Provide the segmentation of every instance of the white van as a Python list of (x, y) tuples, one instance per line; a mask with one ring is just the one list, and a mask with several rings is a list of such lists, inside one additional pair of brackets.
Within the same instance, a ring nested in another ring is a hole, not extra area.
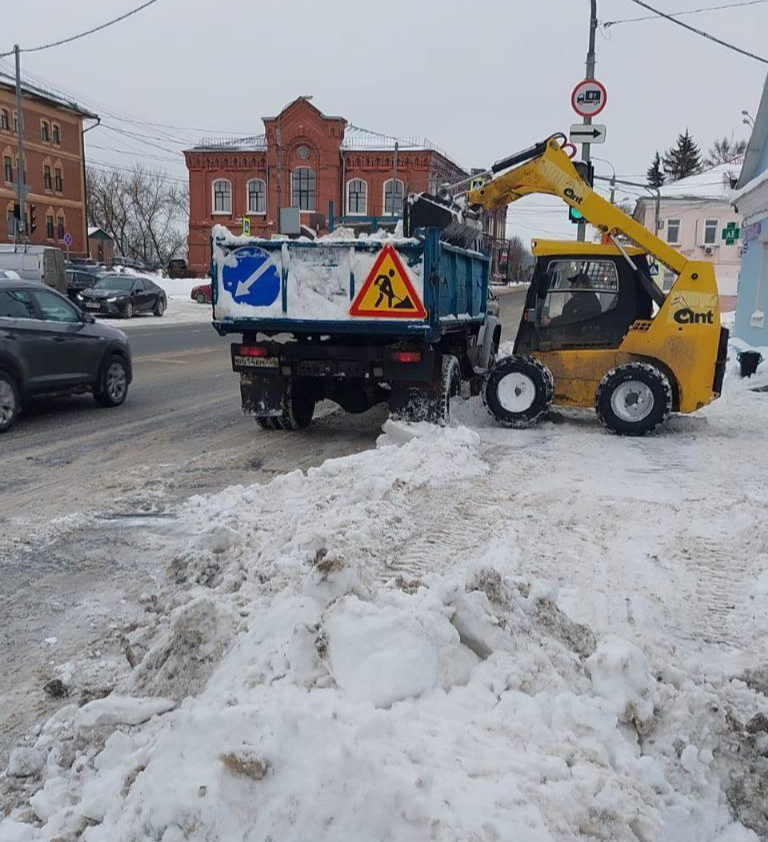
[(67, 283), (64, 256), (61, 250), (52, 246), (0, 244), (0, 268), (15, 271), (22, 279), (42, 282), (64, 294), (67, 292)]

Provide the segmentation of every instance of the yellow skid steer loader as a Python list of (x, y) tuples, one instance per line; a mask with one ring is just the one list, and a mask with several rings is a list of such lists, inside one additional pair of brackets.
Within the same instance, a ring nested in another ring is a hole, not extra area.
[[(488, 372), (483, 390), (485, 404), (498, 422), (511, 427), (530, 426), (552, 405), (595, 408), (600, 421), (615, 434), (642, 436), (661, 424), (671, 412), (691, 413), (713, 401), (721, 393), (729, 333), (721, 327), (716, 280), (712, 264), (689, 260), (594, 191), (561, 148), (564, 137), (557, 134), (530, 149), (496, 162), (486, 175), (491, 180), (467, 192), (463, 208), (445, 194), (440, 197), (424, 195), (409, 204), (409, 225), (437, 225), (448, 231), (461, 228), (472, 208), (494, 210), (532, 194), (555, 195), (577, 210), (602, 234), (602, 244), (533, 240), (533, 251), (537, 260), (521, 323), (515, 340), (514, 355), (500, 360)], [(650, 275), (649, 256), (677, 275), (667, 295), (657, 286)]]

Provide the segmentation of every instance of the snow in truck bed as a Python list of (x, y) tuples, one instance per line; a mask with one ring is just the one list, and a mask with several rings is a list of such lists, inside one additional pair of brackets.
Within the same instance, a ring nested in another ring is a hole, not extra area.
[(590, 413), (559, 412), (531, 431), (500, 430), (476, 400), (455, 402), (455, 423), (445, 428), (387, 423), (376, 449), (277, 477), (267, 485), (232, 487), (216, 495), (193, 498), (177, 512), (180, 540), (144, 625), (125, 632), (136, 666), (116, 671), (113, 695), (81, 707), (68, 703), (14, 753), (5, 780), (12, 810), (0, 823), (0, 842), (79, 838), (85, 842), (210, 840), (511, 842), (756, 842), (767, 835), (768, 718), (768, 530), (766, 498), (768, 395), (750, 389), (768, 385), (768, 375), (738, 382), (730, 371), (723, 399), (696, 415), (674, 419), (663, 433), (639, 441), (608, 436)]
[[(378, 249), (361, 251), (354, 248), (356, 243), (380, 245), (388, 244), (398, 249), (420, 245), (419, 240), (381, 231), (366, 237), (356, 238), (351, 230), (342, 228), (314, 241), (304, 238), (292, 240), (278, 238), (269, 240), (234, 235), (223, 226), (214, 226), (212, 233), (214, 245), (214, 262), (217, 268), (219, 297), (214, 309), (214, 319), (220, 321), (246, 318), (345, 321), (350, 320), (350, 274), (354, 275), (358, 291), (370, 272), (378, 255)], [(246, 247), (262, 247), (270, 245), (270, 261), (277, 269), (278, 277), (287, 272), (287, 312), (283, 313), (281, 295), (270, 305), (258, 306), (239, 300), (223, 283), (224, 269), (238, 265), (233, 253), (236, 249)], [(415, 262), (403, 261), (415, 290), (423, 301), (423, 258)], [(273, 250), (276, 242), (282, 242), (281, 250)]]

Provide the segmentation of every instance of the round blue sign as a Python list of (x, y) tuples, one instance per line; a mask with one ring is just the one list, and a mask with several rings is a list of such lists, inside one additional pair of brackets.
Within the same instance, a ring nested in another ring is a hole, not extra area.
[(247, 246), (235, 250), (231, 256), (238, 260), (235, 266), (223, 266), (222, 277), (224, 289), (228, 291), (236, 303), (248, 303), (253, 306), (268, 306), (274, 303), (280, 293), (280, 275), (268, 252), (258, 247)]

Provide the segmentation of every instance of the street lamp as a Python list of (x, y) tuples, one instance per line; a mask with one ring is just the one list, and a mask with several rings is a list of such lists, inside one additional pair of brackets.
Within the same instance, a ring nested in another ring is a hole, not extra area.
[(741, 114), (743, 118), (742, 123), (748, 126), (753, 129), (755, 124), (754, 120), (747, 110), (742, 110)]

